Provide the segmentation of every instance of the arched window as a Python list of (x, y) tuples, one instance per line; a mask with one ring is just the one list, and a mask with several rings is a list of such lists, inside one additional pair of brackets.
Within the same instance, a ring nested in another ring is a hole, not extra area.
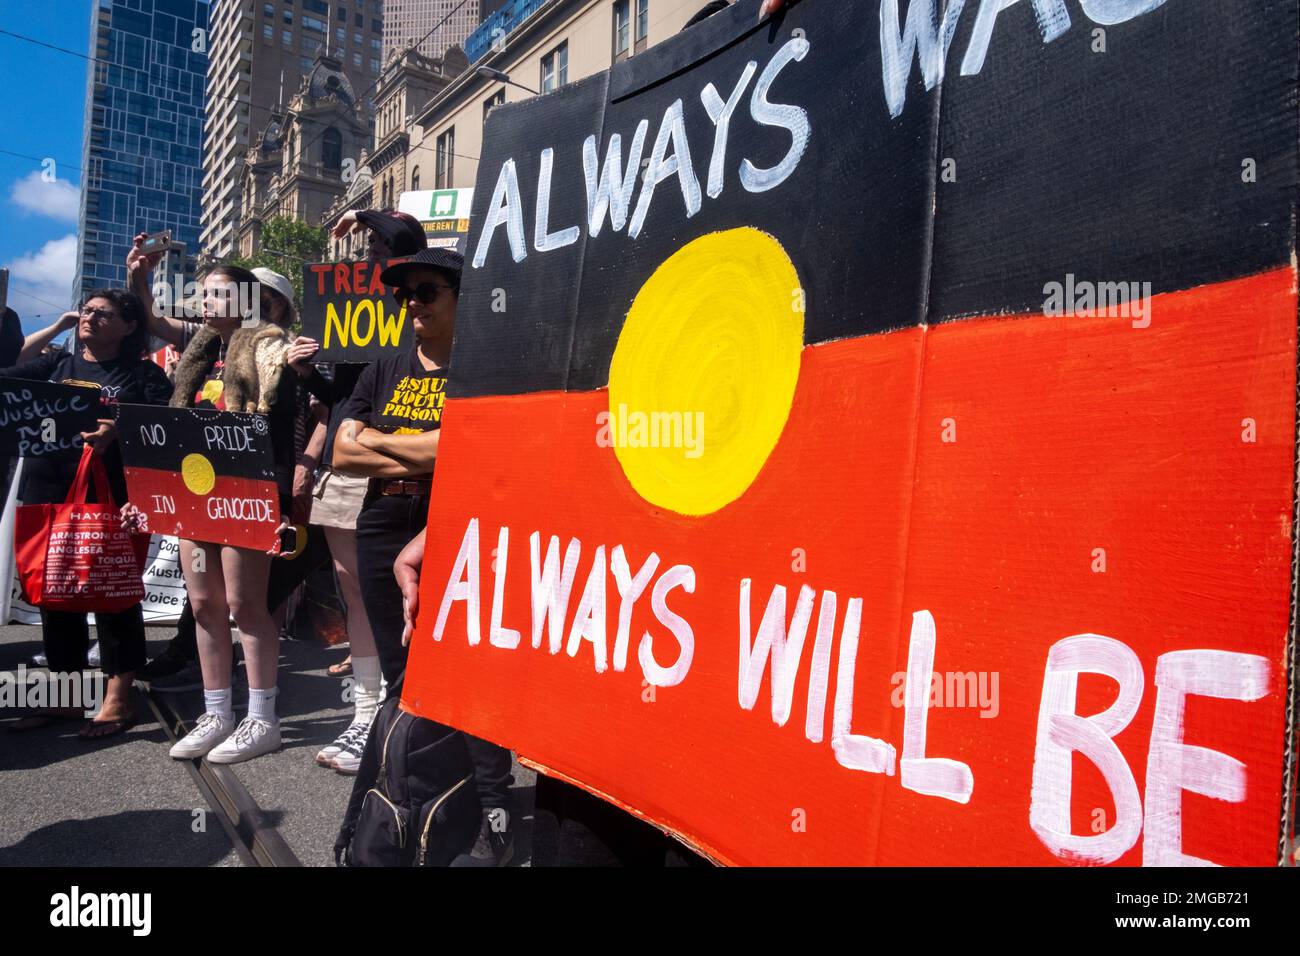
[(420, 187), (420, 177), (419, 168), (415, 167), (412, 171), (411, 182), (411, 187), (412, 191), (419, 191)]
[(341, 170), (342, 154), (342, 135), (337, 129), (330, 127), (324, 132), (322, 140), (322, 163), (326, 172), (337, 173)]

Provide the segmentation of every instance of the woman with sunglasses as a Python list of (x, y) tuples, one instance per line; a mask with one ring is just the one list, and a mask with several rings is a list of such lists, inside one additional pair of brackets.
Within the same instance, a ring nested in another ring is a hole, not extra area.
[[(127, 501), (125, 478), (114, 422), (114, 409), (118, 403), (165, 405), (173, 390), (161, 368), (144, 358), (147, 330), (146, 314), (142, 302), (128, 292), (107, 289), (90, 293), (76, 318), (74, 346), (67, 351), (54, 351), (0, 372), (0, 377), (42, 380), (99, 387), (104, 408), (97, 430), (81, 435), (102, 459), (116, 503)], [(90, 739), (123, 733), (134, 720), (130, 694), (135, 671), (145, 663), (145, 634), (141, 605), (126, 610), (112, 613), (95, 613), (100, 649), (100, 670), (107, 678), (107, 690), (99, 714), (82, 728), (79, 736)], [(51, 673), (77, 673), (86, 667), (89, 638), (86, 613), (41, 611), (42, 637)], [(64, 502), (77, 472), (78, 460), (38, 457), (25, 462), (21, 499), (27, 504)], [(49, 711), (17, 723), (13, 729), (34, 729), (56, 719), (80, 716), (80, 711)]]
[[(380, 277), (409, 315), (417, 339), (411, 351), (385, 358), (365, 369), (343, 413), (333, 452), (333, 468), (369, 477), (371, 483), (357, 523), (358, 563), (366, 608), (390, 693), (399, 693), (405, 665), (403, 594), (395, 575), (395, 562), (407, 544), (422, 534), (426, 524), (439, 437), (463, 257), (446, 249), (425, 249), (409, 261), (387, 268)], [(476, 783), (483, 811), (480, 838), (486, 849), (466, 865), (497, 865), (508, 861), (511, 847), (508, 810), (511, 763), (510, 751), (466, 734), (466, 742), (475, 766)]]

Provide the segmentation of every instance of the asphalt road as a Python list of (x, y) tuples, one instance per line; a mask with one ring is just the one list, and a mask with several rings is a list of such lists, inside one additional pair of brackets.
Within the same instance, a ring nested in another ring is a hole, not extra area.
[[(166, 756), (167, 737), (137, 689), (136, 712), (141, 721), (122, 736), (89, 742), (75, 736), (81, 721), (60, 722), (41, 730), (9, 733), (9, 725), (31, 710), (0, 709), (0, 865), (51, 866), (172, 865), (203, 866), (239, 865), (239, 857), (184, 767)], [(313, 642), (283, 641), (282, 647), (279, 708), (284, 745), (280, 751), (232, 768), (267, 818), (305, 866), (333, 865), (333, 844), (354, 779), (315, 765), (313, 754), (348, 725), (353, 708), (343, 700), (343, 682), (326, 674), (328, 665), (342, 659), (345, 650), (325, 648)], [(515, 765), (516, 865), (528, 865), (531, 859), (533, 772)], [(41, 647), (38, 627), (0, 626), (0, 670), (13, 670)], [(200, 692), (169, 696), (177, 712), (191, 720), (202, 708)], [(236, 712), (246, 708), (247, 689), (241, 673), (234, 690)], [(150, 654), (160, 649), (170, 630), (150, 628)]]
[[(142, 698), (136, 697), (136, 714), (143, 719), (122, 736), (87, 742), (76, 737), (81, 721), (62, 721), (42, 729), (20, 733), (9, 732), (9, 725), (31, 710), (0, 710), (0, 866), (214, 866), (239, 865), (239, 858), (184, 768), (166, 758), (166, 737)], [(0, 670), (12, 671), (41, 647), (38, 627), (0, 627)]]

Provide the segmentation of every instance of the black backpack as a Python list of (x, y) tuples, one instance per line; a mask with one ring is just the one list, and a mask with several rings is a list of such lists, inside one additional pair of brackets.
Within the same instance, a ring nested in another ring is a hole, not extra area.
[(341, 829), (335, 843), (335, 859), (338, 866), (446, 866), (457, 856), (470, 850), (480, 827), (481, 810), (474, 779), (474, 769), (461, 732), (400, 710), (395, 695), (379, 709), (369, 735)]

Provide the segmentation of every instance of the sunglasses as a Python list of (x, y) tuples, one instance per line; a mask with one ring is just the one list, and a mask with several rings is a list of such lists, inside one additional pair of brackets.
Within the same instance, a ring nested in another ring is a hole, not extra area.
[(405, 306), (413, 297), (426, 306), (434, 303), (441, 291), (453, 289), (450, 285), (433, 282), (420, 283), (414, 290), (403, 287), (395, 287), (392, 291), (393, 298), (401, 306)]

